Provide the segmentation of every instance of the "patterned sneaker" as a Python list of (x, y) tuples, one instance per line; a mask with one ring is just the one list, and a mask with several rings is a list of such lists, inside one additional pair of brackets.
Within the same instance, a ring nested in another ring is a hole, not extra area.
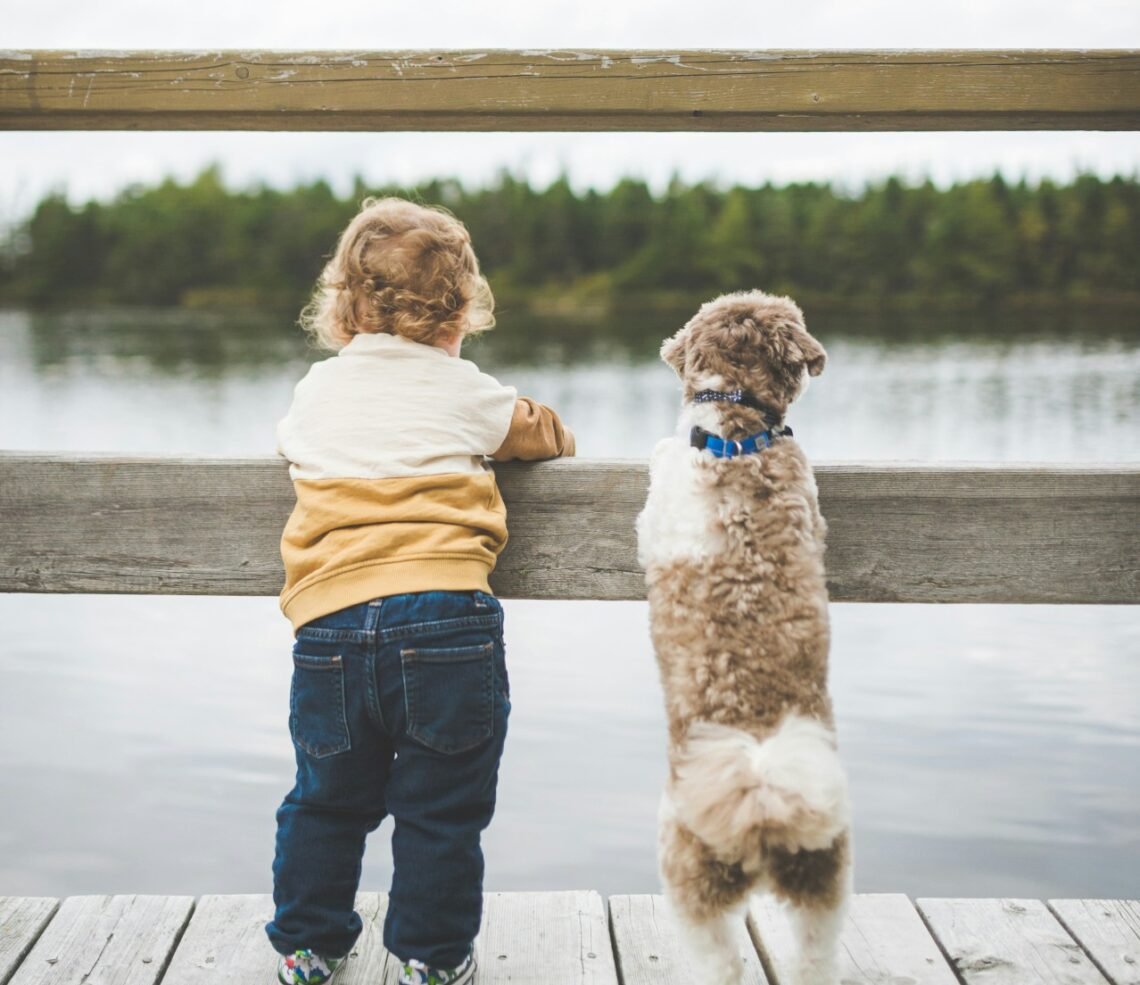
[(278, 981), (284, 985), (321, 985), (332, 980), (338, 970), (344, 963), (344, 958), (336, 959), (324, 958), (307, 949), (302, 949), (280, 957), (277, 972)]
[(473, 951), (460, 965), (452, 969), (431, 968), (420, 961), (413, 959), (402, 965), (397, 985), (467, 985), (474, 980), (476, 965)]

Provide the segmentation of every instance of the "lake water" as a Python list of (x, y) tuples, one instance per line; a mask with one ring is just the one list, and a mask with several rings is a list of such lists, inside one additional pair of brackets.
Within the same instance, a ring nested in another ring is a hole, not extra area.
[[(857, 889), (927, 895), (1136, 897), (1140, 892), (1140, 618), (1135, 607), (834, 605), (832, 683), (842, 749), (854, 790)], [(291, 635), (274, 599), (0, 595), (0, 764), (9, 798), (0, 820), (0, 894), (268, 892), (275, 808), (291, 783), (292, 759), (286, 724)], [(1140, 461), (1140, 344), (1134, 321), (987, 330), (976, 318), (870, 324), (810, 317), (831, 362), (788, 418), (813, 460)], [(664, 724), (643, 603), (506, 603), (514, 707), (496, 819), (486, 838), (488, 889), (593, 888), (606, 893), (655, 892), (654, 825), (663, 768)], [(0, 448), (217, 455), (272, 454), (274, 426), (312, 355), (286, 325), (160, 314), (40, 318), (0, 312)], [(467, 350), (485, 370), (559, 409), (577, 432), (582, 457), (643, 457), (674, 424), (678, 388), (653, 349), (680, 321), (645, 319), (629, 347), (608, 343), (596, 328), (558, 323), (514, 325), (505, 314), (497, 336)], [(362, 884), (383, 890), (390, 874), (386, 824), (372, 839)]]

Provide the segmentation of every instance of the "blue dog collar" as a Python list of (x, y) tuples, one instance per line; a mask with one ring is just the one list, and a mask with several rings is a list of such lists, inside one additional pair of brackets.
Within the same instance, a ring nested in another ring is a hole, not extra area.
[(725, 439), (715, 435), (695, 425), (690, 432), (690, 445), (698, 449), (710, 451), (717, 458), (734, 458), (741, 455), (757, 453), (771, 446), (774, 440), (781, 437), (793, 435), (792, 429), (786, 426), (763, 431), (740, 440)]

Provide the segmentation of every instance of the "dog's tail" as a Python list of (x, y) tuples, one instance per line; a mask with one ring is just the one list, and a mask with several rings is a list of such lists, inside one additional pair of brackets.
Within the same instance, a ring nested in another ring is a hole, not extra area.
[(673, 759), (672, 799), (678, 819), (721, 857), (746, 858), (763, 843), (795, 851), (826, 849), (850, 824), (846, 775), (838, 756), (833, 732), (818, 721), (791, 714), (767, 737), (760, 739), (740, 729), (703, 721), (694, 723)]

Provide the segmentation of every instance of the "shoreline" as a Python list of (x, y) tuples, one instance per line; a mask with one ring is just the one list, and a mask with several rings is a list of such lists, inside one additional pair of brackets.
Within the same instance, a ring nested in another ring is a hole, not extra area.
[[(1075, 314), (1092, 310), (1134, 314), (1140, 322), (1140, 292), (1101, 293), (1094, 295), (1053, 292), (1025, 292), (981, 297), (958, 294), (931, 295), (916, 293), (866, 294), (851, 296), (802, 290), (789, 286), (761, 288), (771, 294), (791, 296), (802, 309), (827, 313), (850, 312), (862, 315), (901, 314), (943, 315), (964, 312), (978, 312)], [(724, 292), (713, 288), (703, 291), (599, 291), (572, 285), (558, 285), (547, 289), (522, 291), (496, 290), (496, 312), (579, 322), (599, 322), (638, 313), (672, 314), (696, 311), (700, 305)], [(53, 306), (29, 304), (20, 299), (0, 297), (0, 311), (24, 311), (38, 315), (141, 313), (163, 312), (166, 317), (189, 314), (239, 318), (254, 315), (295, 315), (305, 303), (303, 296), (290, 303), (281, 303), (279, 295), (262, 296), (252, 290), (220, 288), (188, 292), (177, 305), (138, 305), (111, 299)]]

